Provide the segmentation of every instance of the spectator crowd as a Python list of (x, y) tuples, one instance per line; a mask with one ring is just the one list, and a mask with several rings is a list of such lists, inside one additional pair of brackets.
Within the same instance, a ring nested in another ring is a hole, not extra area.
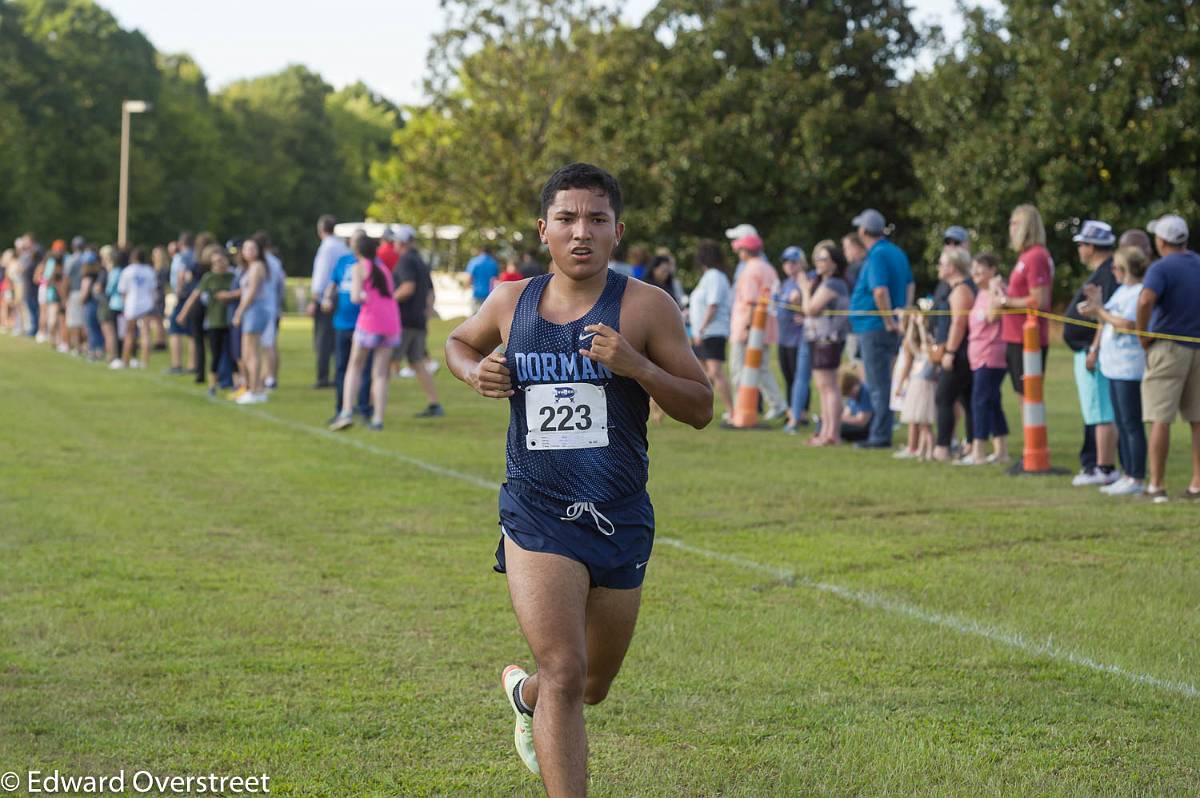
[[(776, 349), (782, 385), (770, 367), (756, 375), (764, 417), (792, 435), (810, 426), (809, 446), (892, 450), (894, 423), (908, 425), (904, 443), (892, 456), (968, 467), (1011, 462), (1002, 398), (1005, 382), (1020, 396), (1024, 386), (1023, 328), (1028, 310), (1036, 311), (1042, 367), (1049, 353), (1049, 314), (1055, 268), (1038, 208), (1021, 204), (1009, 218), (1010, 268), (999, 252), (972, 252), (969, 232), (960, 224), (945, 228), (933, 296), (917, 299), (908, 255), (889, 239), (886, 219), (875, 209), (863, 210), (840, 239), (824, 238), (810, 248), (790, 245), (780, 253), (781, 279), (755, 226), (743, 223), (725, 231), (729, 245), (703, 240), (694, 248), (698, 284), (685, 295), (670, 251), (637, 247), (610, 268), (658, 286), (676, 300), (697, 354), (730, 421), (736, 388), (744, 381), (754, 308), (770, 297), (763, 347)], [(98, 246), (79, 237), (43, 248), (30, 232), (0, 256), (0, 329), (115, 368), (148, 368), (152, 351), (167, 350), (170, 374), (187, 375), (240, 404), (264, 403), (278, 383), (278, 333), (286, 296), (285, 271), (266, 231), (218, 244), (213, 234), (190, 235), (153, 249)], [(1188, 248), (1189, 228), (1180, 216), (1167, 215), (1117, 236), (1106, 222), (1087, 219), (1073, 238), (1087, 274), (1062, 316), (1064, 342), (1070, 351), (1082, 418), (1077, 486), (1167, 502), (1165, 483), (1170, 426), (1179, 417), (1191, 427), (1193, 473), (1182, 497), (1200, 500), (1200, 256)], [(389, 225), (378, 241), (359, 229), (347, 240), (335, 235), (332, 215), (317, 220), (318, 245), (309, 286), (317, 389), (334, 388), (333, 430), (348, 429), (359, 415), (373, 431), (382, 429), (392, 376), (414, 375), (427, 400), (420, 417), (443, 416), (427, 346), (428, 320), (433, 316), (434, 284), (410, 225)], [(486, 245), (468, 263), (462, 276), (476, 312), (497, 283), (546, 272), (532, 251), (502, 264)]]

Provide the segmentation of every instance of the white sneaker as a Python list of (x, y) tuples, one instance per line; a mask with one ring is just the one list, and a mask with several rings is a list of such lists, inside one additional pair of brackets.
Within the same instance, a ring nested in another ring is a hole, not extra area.
[(136, 358), (132, 358), (129, 364), (130, 368), (140, 368), (142, 363)]
[(1126, 476), (1111, 485), (1100, 488), (1101, 492), (1111, 496), (1122, 496), (1141, 495), (1144, 491), (1144, 484), (1140, 481)]
[(257, 404), (258, 402), (255, 394), (250, 392), (245, 392), (235, 400), (235, 403), (239, 405), (244, 405)]
[(126, 367), (124, 362), (119, 359), (114, 359), (109, 363), (109, 368), (113, 370), (118, 370), (123, 369)]
[(435, 374), (439, 370), (440, 366), (440, 362), (436, 360), (431, 359), (427, 361), (427, 371), (431, 374)]
[(253, 398), (253, 404), (262, 404), (268, 402), (268, 395), (265, 391), (261, 393), (253, 394), (247, 394)]
[(402, 378), (415, 378), (415, 371), (409, 366), (403, 366), (398, 373), (398, 376)]
[(69, 353), (71, 350), (67, 344), (59, 344), (57, 347), (57, 351), (60, 353), (65, 354)]
[(1106, 485), (1112, 485), (1119, 481), (1124, 476), (1118, 469), (1114, 468), (1106, 474), (1098, 469), (1097, 472), (1104, 481), (1102, 484)]
[(275, 389), (277, 386), (277, 382), (275, 378), (271, 377), (267, 377), (265, 380), (265, 388), (270, 389)]
[(1111, 484), (1102, 486), (1099, 488), (1099, 492), (1106, 495), (1114, 495), (1124, 487), (1127, 482), (1131, 481), (1129, 477), (1124, 476)]
[(1098, 469), (1082, 470), (1072, 479), (1071, 486), (1093, 486), (1106, 485), (1111, 483), (1107, 476)]
[(914, 459), (918, 457), (917, 453), (912, 451), (907, 448), (902, 448), (895, 451), (892, 455), (893, 459), (901, 460)]
[(47, 339), (46, 334), (38, 332), (35, 337), (35, 341), (38, 343), (45, 343)]
[(523, 714), (518, 708), (513, 697), (513, 691), (518, 683), (527, 678), (526, 672), (517, 665), (509, 665), (502, 673), (502, 688), (505, 693), (508, 704), (515, 714), (514, 737), (514, 742), (517, 753), (523, 764), (535, 775), (540, 775), (540, 769), (533, 743), (532, 718)]

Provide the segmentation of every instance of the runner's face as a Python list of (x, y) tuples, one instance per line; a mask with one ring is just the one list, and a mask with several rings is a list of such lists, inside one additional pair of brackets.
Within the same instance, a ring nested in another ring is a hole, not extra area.
[(607, 195), (585, 187), (559, 191), (547, 212), (547, 218), (538, 220), (538, 228), (541, 241), (548, 245), (554, 263), (566, 276), (577, 279), (591, 277), (607, 267), (613, 249), (620, 240), (625, 226), (617, 221)]

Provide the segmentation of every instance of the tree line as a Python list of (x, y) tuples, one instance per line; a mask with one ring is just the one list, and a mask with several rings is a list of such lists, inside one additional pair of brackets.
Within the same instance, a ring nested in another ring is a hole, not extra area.
[(293, 65), (273, 75), (238, 82), (210, 95), (203, 72), (188, 55), (159, 53), (139, 31), (124, 30), (110, 13), (90, 0), (0, 0), (0, 240), (9, 242), (28, 228), (44, 238), (80, 235), (101, 243), (115, 240), (122, 99), (150, 101), (152, 111), (133, 117), (131, 128), (129, 242), (162, 243), (184, 230), (211, 230), (222, 236), (245, 235), (267, 228), (292, 274), (308, 271), (316, 244), (315, 221), (322, 212), (359, 219), (371, 197), (369, 167), (388, 154), (392, 135), (402, 124), (399, 109), (360, 83), (336, 91), (310, 69)]
[(845, 233), (852, 215), (868, 205), (882, 210), (926, 280), (945, 225), (962, 223), (974, 233), (975, 247), (1004, 250), (1009, 210), (1023, 202), (1035, 202), (1046, 219), (1062, 288), (1078, 269), (1069, 236), (1082, 218), (1103, 218), (1121, 230), (1171, 210), (1200, 223), (1200, 85), (1200, 5), (1181, 0), (1005, 0), (997, 11), (969, 10), (961, 40), (946, 43), (937, 29), (920, 29), (904, 0), (663, 0), (637, 25), (598, 0), (442, 0), (446, 23), (429, 51), (425, 104), (402, 111), (361, 84), (335, 91), (316, 74), (298, 65), (209, 94), (200, 69), (185, 55), (165, 55), (89, 0), (0, 0), (0, 231), (9, 239), (25, 227), (111, 238), (115, 217), (120, 100), (130, 96), (155, 102), (155, 111), (135, 120), (131, 240), (159, 241), (183, 228), (246, 232), (265, 226), (283, 246), (293, 273), (306, 270), (318, 213), (465, 226), (468, 240), (490, 235), (519, 248), (533, 243), (537, 187), (554, 168), (569, 160), (591, 160), (614, 171), (626, 192), (628, 241), (668, 245), (682, 253), (737, 222), (751, 221), (764, 233), (770, 252)]

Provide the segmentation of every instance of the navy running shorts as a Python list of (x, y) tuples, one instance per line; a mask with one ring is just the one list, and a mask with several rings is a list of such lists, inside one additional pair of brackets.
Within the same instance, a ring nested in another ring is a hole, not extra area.
[(526, 484), (511, 481), (500, 488), (499, 511), (502, 534), (497, 550), (495, 572), (505, 573), (504, 537), (508, 538), (526, 551), (556, 554), (580, 562), (589, 572), (590, 586), (617, 589), (633, 589), (641, 586), (652, 550), (654, 535), (654, 510), (646, 491), (631, 497), (606, 504), (561, 501), (538, 493)]

